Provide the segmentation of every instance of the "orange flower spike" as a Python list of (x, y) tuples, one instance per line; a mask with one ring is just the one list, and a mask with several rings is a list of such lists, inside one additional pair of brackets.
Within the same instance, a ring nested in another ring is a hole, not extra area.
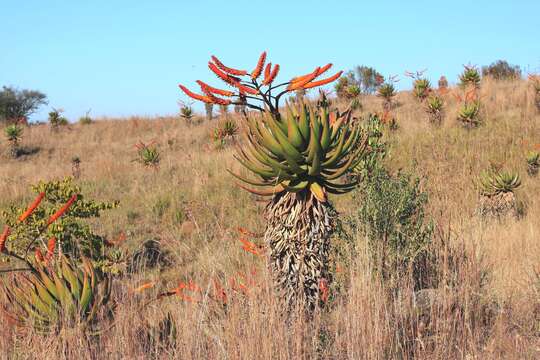
[(39, 248), (35, 250), (35, 257), (38, 262), (43, 262), (44, 260), (43, 254), (42, 253), (40, 249)]
[(314, 72), (316, 75), (316, 76), (320, 75), (319, 72), (321, 68), (320, 67), (316, 67), (314, 71), (304, 75), (292, 78), (289, 82), (292, 84), (292, 83), (296, 83), (295, 84), (303, 81), (308, 78), (313, 76)]
[(239, 70), (225, 66), (218, 58), (212, 55), (211, 57), (214, 62), (218, 68), (227, 73), (232, 75), (243, 76), (247, 74), (247, 71), (243, 70)]
[(236, 77), (229, 75), (226, 73), (220, 70), (214, 63), (210, 62), (208, 64), (209, 69), (219, 78), (230, 85), (235, 86), (240, 82), (240, 79)]
[(251, 77), (254, 81), (255, 80), (261, 75), (266, 59), (266, 51), (264, 51), (260, 56), (257, 65), (253, 71), (252, 70)]
[(264, 85), (268, 85), (272, 83), (278, 75), (280, 67), (279, 64), (276, 64), (270, 74), (269, 78), (264, 81), (263, 84)]
[(184, 86), (180, 84), (179, 85), (180, 89), (188, 96), (196, 100), (198, 100), (207, 103), (212, 103), (212, 102), (209, 97), (200, 95), (192, 92)]
[(308, 89), (310, 88), (322, 86), (332, 82), (339, 78), (342, 75), (343, 71), (339, 71), (339, 72), (332, 76), (328, 78), (321, 80), (309, 83), (301, 87), (304, 89)]
[(201, 89), (205, 94), (210, 95), (215, 94), (223, 96), (227, 96), (229, 97), (234, 95), (234, 92), (215, 88), (199, 80), (195, 81), (200, 85)]
[(56, 244), (56, 239), (54, 236), (49, 239), (47, 247), (47, 251), (46, 256), (45, 255), (46, 260), (50, 260), (53, 257)]
[(214, 280), (214, 285), (215, 297), (223, 303), (226, 304), (227, 302), (227, 295), (224, 289), (219, 282), (215, 279)]
[(77, 199), (78, 195), (76, 194), (70, 198), (66, 204), (50, 217), (47, 223), (47, 227), (53, 223), (65, 213), (72, 205)]
[(267, 64), (264, 71), (264, 77), (263, 84), (265, 84), (270, 76), (271, 74), (272, 64), (271, 62)]
[(287, 88), (287, 90), (291, 91), (296, 90), (302, 88), (308, 83), (313, 80), (317, 77), (320, 70), (318, 66), (312, 73), (306, 76), (304, 76), (293, 82), (291, 82)]
[(150, 282), (143, 284), (136, 288), (131, 291), (133, 293), (139, 293), (143, 292), (143, 291), (154, 287), (155, 283), (156, 282)]
[(321, 279), (319, 282), (319, 289), (321, 293), (321, 300), (325, 303), (327, 302), (329, 294), (329, 291), (326, 279)]
[(18, 221), (21, 222), (22, 222), (28, 218), (39, 205), (45, 195), (45, 192), (41, 192), (34, 201), (27, 209), (19, 218)]
[(333, 65), (334, 64), (330, 63), (320, 68), (317, 75), (318, 76), (322, 75), (324, 73), (330, 69)]
[(0, 236), (0, 253), (1, 253), (5, 250), (6, 246), (5, 246), (7, 239), (10, 234), (10, 230), (9, 226), (5, 226), (4, 230)]

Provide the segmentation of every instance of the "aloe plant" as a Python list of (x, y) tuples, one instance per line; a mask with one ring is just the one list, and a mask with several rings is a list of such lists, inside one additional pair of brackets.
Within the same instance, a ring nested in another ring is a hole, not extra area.
[[(247, 101), (246, 106), (260, 111), (260, 116), (250, 115), (246, 118), (247, 130), (243, 147), (239, 148), (235, 159), (254, 175), (255, 179), (230, 171), (240, 181), (238, 185), (253, 194), (270, 198), (265, 213), (267, 223), (264, 238), (270, 250), (270, 267), (275, 280), (275, 288), (289, 307), (303, 305), (311, 310), (321, 303), (321, 286), (330, 280), (329, 265), (330, 237), (335, 228), (335, 211), (328, 198), (328, 194), (343, 194), (355, 188), (357, 180), (343, 182), (339, 180), (360, 162), (366, 146), (365, 138), (360, 128), (351, 123), (351, 111), (330, 111), (326, 97), (320, 100), (318, 106), (301, 103), (288, 105), (283, 113), (278, 105), (282, 97), (299, 89), (305, 90), (330, 83), (339, 78), (342, 71), (324, 80), (316, 80), (333, 65), (317, 67), (313, 72), (294, 78), (287, 82), (274, 85), (280, 65), (265, 65), (267, 53), (263, 53), (251, 75), (247, 71), (228, 68), (213, 56), (209, 67), (217, 76), (236, 89), (234, 92), (212, 88), (198, 81), (205, 95), (198, 95), (181, 86), (182, 90), (189, 96), (202, 101), (234, 103), (255, 98), (263, 102), (263, 106)], [(233, 100), (217, 98), (216, 94), (239, 99)], [(264, 67), (264, 76), (260, 78)]]
[(528, 175), (533, 176), (537, 175), (540, 167), (540, 153), (537, 151), (531, 151), (527, 154), (526, 158)]
[(140, 142), (134, 146), (138, 149), (137, 150), (138, 158), (134, 160), (140, 163), (145, 166), (150, 167), (157, 168), (161, 160), (161, 156), (159, 151), (153, 143), (147, 144), (142, 143), (144, 142)]
[(377, 96), (383, 99), (383, 109), (387, 110), (391, 109), (393, 104), (393, 100), (396, 94), (395, 88), (392, 82), (387, 82), (383, 84), (377, 89)]
[(10, 154), (13, 158), (17, 158), (20, 150), (19, 145), (20, 140), (23, 132), (23, 128), (17, 124), (10, 124), (4, 130), (6, 138), (10, 145)]
[(109, 309), (110, 287), (109, 278), (97, 275), (90, 261), (83, 259), (82, 266), (64, 257), (60, 257), (56, 262), (47, 265), (38, 259), (29, 273), (16, 273), (8, 280), (3, 277), (0, 281), (0, 288), (7, 299), (3, 309), (9, 319), (19, 326), (32, 328), (41, 333), (46, 333), (58, 331), (63, 328), (80, 328), (84, 330), (94, 330), (99, 313)]
[(423, 101), (429, 96), (432, 90), (430, 81), (428, 79), (422, 78), (417, 78), (413, 83), (413, 94), (418, 100)]
[(434, 124), (441, 124), (444, 117), (444, 104), (443, 100), (440, 96), (436, 95), (432, 95), (427, 98), (426, 104), (426, 111), (428, 114), (430, 122)]
[(458, 121), (460, 121), (464, 127), (469, 128), (473, 128), (477, 127), (481, 124), (480, 111), (480, 100), (474, 100), (472, 101), (467, 101), (462, 104), (460, 109), (458, 113)]
[(476, 89), (480, 87), (481, 78), (478, 70), (475, 66), (469, 65), (464, 65), (464, 70), (460, 76), (459, 75), (460, 82), (460, 86), (465, 88), (466, 87), (470, 87), (474, 89)]

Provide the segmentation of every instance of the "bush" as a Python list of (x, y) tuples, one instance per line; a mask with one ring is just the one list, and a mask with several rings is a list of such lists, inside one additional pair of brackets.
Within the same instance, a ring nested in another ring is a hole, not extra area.
[[(27, 219), (23, 222), (18, 221), (19, 217), (25, 212), (26, 206), (13, 205), (0, 213), (11, 230), (11, 234), (7, 242), (10, 251), (22, 257), (30, 256), (26, 252), (27, 248), (32, 251), (42, 243), (55, 236), (58, 245), (64, 255), (77, 259), (82, 256), (89, 258), (99, 267), (109, 264), (105, 238), (95, 233), (83, 220), (100, 217), (102, 211), (118, 207), (118, 202), (97, 202), (93, 200), (87, 200), (81, 193), (81, 188), (73, 182), (73, 178), (66, 178), (60, 181), (40, 182), (31, 188), (36, 194), (44, 193), (44, 197), (39, 205)], [(78, 194), (77, 199), (65, 214), (50, 226), (46, 227), (47, 221), (51, 215), (64, 205), (74, 194)]]
[(399, 284), (399, 280), (407, 273), (411, 274), (414, 281), (414, 289), (420, 289), (432, 285), (428, 269), (432, 266), (433, 260), (428, 248), (432, 240), (433, 226), (431, 222), (426, 222), (424, 208), (428, 200), (427, 194), (421, 191), (419, 179), (403, 174), (393, 177), (384, 168), (378, 168), (372, 174), (356, 196), (360, 206), (356, 215), (351, 219), (350, 224), (355, 234), (361, 234), (366, 236), (375, 272), (388, 285), (393, 288)]
[(19, 90), (12, 87), (8, 87), (4, 86), (2, 91), (0, 91), (0, 122), (17, 122), (21, 120), (26, 120), (26, 118), (35, 112), (41, 106), (47, 104), (46, 95), (38, 91), (32, 90)]
[(521, 78), (521, 68), (517, 65), (510, 65), (507, 61), (503, 60), (498, 60), (490, 65), (482, 67), (482, 76), (488, 76), (494, 79), (499, 80), (513, 80)]

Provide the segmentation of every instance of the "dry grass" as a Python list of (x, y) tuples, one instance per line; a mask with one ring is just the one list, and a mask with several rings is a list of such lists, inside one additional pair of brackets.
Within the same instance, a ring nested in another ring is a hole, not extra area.
[[(75, 124), (55, 134), (42, 124), (25, 130), (22, 145), (40, 148), (36, 154), (14, 161), (3, 154), (0, 166), (0, 207), (13, 202), (25, 203), (31, 200), (30, 183), (71, 175), (71, 158), (77, 154), (81, 159), (82, 175), (80, 181), (87, 196), (101, 200), (120, 199), (120, 208), (108, 212), (94, 227), (111, 238), (123, 230), (129, 237), (124, 247), (133, 248), (148, 238), (159, 238), (174, 257), (174, 266), (162, 273), (149, 272), (121, 282), (116, 288), (118, 305), (115, 326), (100, 337), (88, 340), (73, 333), (51, 338), (30, 334), (17, 334), (0, 321), (0, 357), (14, 359), (98, 358), (273, 359), (377, 359), (400, 358), (439, 359), (532, 359), (540, 357), (540, 284), (533, 271), (540, 271), (540, 178), (526, 178), (525, 147), (540, 143), (540, 117), (534, 108), (533, 95), (525, 82), (483, 83), (482, 91), (484, 127), (468, 132), (456, 123), (457, 103), (451, 94), (445, 95), (447, 105), (445, 122), (441, 128), (430, 127), (426, 114), (408, 92), (397, 94), (399, 105), (394, 111), (400, 128), (387, 136), (392, 149), (386, 161), (391, 170), (404, 169), (425, 177), (424, 185), (430, 194), (429, 209), (438, 226), (435, 251), (446, 276), (458, 276), (457, 286), (443, 291), (441, 303), (420, 317), (411, 305), (412, 295), (405, 284), (399, 297), (389, 295), (378, 281), (371, 277), (365, 249), (349, 261), (328, 311), (317, 315), (309, 325), (300, 318), (288, 322), (280, 317), (280, 309), (270, 291), (263, 261), (242, 251), (236, 228), (240, 226), (260, 233), (263, 229), (262, 204), (234, 186), (226, 167), (237, 168), (230, 147), (222, 151), (214, 151), (210, 138), (213, 124), (186, 126), (181, 119), (146, 119), (104, 120), (88, 125)], [(524, 180), (518, 194), (528, 205), (526, 216), (520, 220), (483, 222), (474, 215), (477, 198), (473, 180), (493, 160), (521, 173)], [(137, 332), (162, 318), (168, 309), (172, 312), (178, 326), (178, 341), (174, 349), (150, 350), (137, 338)], [(240, 272), (249, 273), (256, 268), (259, 286), (250, 290), (248, 296), (231, 294), (227, 308), (217, 305), (213, 298), (212, 278), (226, 279)], [(139, 311), (140, 305), (158, 291), (176, 286), (175, 281), (192, 279), (202, 286), (199, 303), (188, 303), (173, 297)], [(132, 160), (136, 157), (135, 142), (157, 140), (162, 157), (158, 171), (146, 169)], [(357, 206), (349, 195), (335, 200), (337, 209), (344, 215), (353, 214)], [(157, 281), (157, 287), (141, 295), (132, 295), (128, 290), (148, 281)], [(369, 98), (363, 100), (365, 112), (381, 109), (381, 99)], [(456, 250), (460, 254), (456, 266), (450, 261)], [(366, 240), (358, 237), (359, 248), (364, 249)]]

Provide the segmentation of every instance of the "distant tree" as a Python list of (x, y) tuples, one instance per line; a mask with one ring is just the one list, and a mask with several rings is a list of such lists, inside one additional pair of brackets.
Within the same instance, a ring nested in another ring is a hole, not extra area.
[(510, 65), (507, 61), (503, 60), (499, 60), (494, 62), (488, 66), (482, 66), (482, 75), (490, 77), (497, 80), (508, 80), (517, 79), (521, 78), (521, 68), (517, 65)]
[(19, 90), (15, 88), (3, 86), (2, 91), (0, 91), (0, 122), (5, 122), (9, 123), (16, 122), (22, 119), (25, 119), (36, 111), (39, 107), (48, 103), (46, 95), (38, 91), (32, 90)]
[(363, 66), (358, 66), (353, 70), (347, 72), (339, 79), (335, 86), (338, 97), (343, 98), (352, 98), (356, 97), (358, 92), (365, 94), (373, 94), (384, 81), (384, 77), (376, 70), (373, 67)]
[(378, 87), (384, 82), (384, 78), (378, 71), (371, 67), (365, 66), (357, 66), (355, 70), (357, 82), (358, 87), (359, 86), (363, 93), (370, 94), (374, 93)]

